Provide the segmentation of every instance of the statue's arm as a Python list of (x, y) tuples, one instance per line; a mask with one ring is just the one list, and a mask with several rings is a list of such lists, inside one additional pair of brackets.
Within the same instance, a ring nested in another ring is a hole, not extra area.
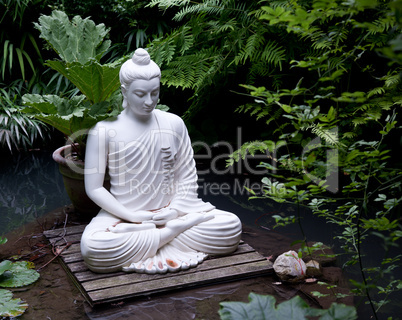
[(107, 134), (101, 134), (107, 130), (99, 130), (101, 126), (99, 124), (93, 128), (88, 135), (86, 150), (85, 165), (85, 189), (87, 194), (97, 205), (121, 219), (135, 223), (139, 223), (151, 219), (154, 213), (145, 210), (133, 212), (128, 209), (119, 202), (104, 186), (104, 181), (107, 163), (108, 145)]
[(196, 168), (194, 158), (193, 151), (187, 129), (184, 123), (181, 119), (177, 119), (176, 127), (175, 131), (180, 139), (177, 140), (178, 146), (176, 157), (177, 158), (174, 169), (175, 185), (177, 193), (175, 193), (170, 206), (178, 211), (180, 216), (186, 213), (181, 211), (181, 206), (184, 202), (191, 205), (193, 199), (198, 198), (197, 189), (198, 189)]

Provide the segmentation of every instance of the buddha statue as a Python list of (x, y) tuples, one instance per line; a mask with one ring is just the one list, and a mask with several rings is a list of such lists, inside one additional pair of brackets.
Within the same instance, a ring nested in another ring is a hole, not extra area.
[[(198, 197), (197, 173), (191, 143), (185, 124), (179, 116), (155, 108), (159, 98), (161, 72), (156, 63), (151, 60), (147, 50), (137, 49), (132, 57), (122, 65), (119, 76), (123, 98), (123, 111), (117, 117), (98, 122), (89, 132), (86, 149), (85, 170), (85, 186), (87, 194), (101, 209), (86, 227), (81, 240), (81, 253), (88, 268), (94, 272), (103, 273), (119, 271), (154, 274), (184, 270), (198, 265), (209, 255), (222, 255), (229, 254), (236, 250), (241, 237), (241, 223), (238, 217), (232, 213), (218, 209)], [(110, 192), (103, 185), (106, 171), (110, 177)]]

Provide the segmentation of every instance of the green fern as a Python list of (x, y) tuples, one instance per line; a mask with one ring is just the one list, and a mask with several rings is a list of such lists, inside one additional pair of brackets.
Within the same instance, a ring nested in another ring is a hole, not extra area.
[(148, 5), (149, 7), (157, 6), (161, 9), (165, 10), (170, 8), (178, 6), (177, 7), (181, 6), (186, 5), (191, 2), (189, 1), (191, 0), (151, 0)]
[[(236, 150), (233, 154), (230, 155), (228, 160), (227, 161), (227, 166), (231, 166), (232, 165), (236, 162), (240, 161), (240, 159), (244, 160), (248, 155), (254, 156), (257, 152), (263, 153), (267, 153), (268, 150), (267, 159), (269, 156), (270, 158), (269, 153), (274, 151), (277, 146), (274, 142), (269, 140), (263, 141), (258, 140), (256, 141), (248, 142), (242, 145), (240, 149)], [(277, 144), (281, 145), (283, 143), (281, 142)]]
[(352, 122), (355, 127), (358, 126), (359, 126), (367, 124), (368, 120), (367, 118), (363, 117), (355, 117), (352, 121)]
[(343, 133), (342, 137), (346, 139), (353, 139), (357, 137), (357, 133), (353, 132), (347, 132)]
[(385, 86), (388, 88), (395, 86), (401, 82), (400, 75), (401, 70), (397, 70), (394, 74), (392, 74), (385, 76), (382, 78), (385, 82)]
[[(199, 110), (209, 103), (212, 92), (220, 92), (216, 87), (220, 85), (227, 75), (235, 76), (237, 72), (241, 73), (248, 69), (243, 78), (251, 82), (264, 76), (271, 75), (277, 84), (280, 77), (276, 75), (275, 71), (280, 71), (287, 58), (287, 50), (275, 40), (280, 36), (277, 32), (274, 37), (270, 36), (270, 32), (258, 18), (258, 5), (254, 3), (247, 3), (230, 0), (205, 0), (197, 3), (166, 1), (152, 1), (150, 5), (165, 9), (174, 7), (179, 9), (175, 15), (175, 19), (182, 22), (181, 26), (163, 38), (155, 40), (149, 45), (148, 50), (155, 62), (161, 66), (163, 84), (192, 90), (191, 104), (183, 117), (188, 120), (196, 115)], [(214, 85), (214, 90), (207, 89)]]
[(201, 87), (203, 82), (207, 82), (207, 78), (210, 72), (214, 69), (214, 65), (219, 61), (219, 56), (212, 56), (207, 53), (198, 53), (198, 54), (182, 56), (170, 63), (168, 68), (163, 71), (162, 83), (168, 86), (172, 86), (184, 88), (189, 88), (193, 89)]
[(381, 87), (377, 87), (373, 89), (372, 89), (367, 93), (367, 97), (369, 98), (375, 95), (381, 95), (385, 93), (385, 88)]
[(177, 13), (175, 15), (172, 20), (181, 21), (186, 17), (189, 15), (201, 14), (212, 15), (217, 15), (221, 13), (224, 8), (220, 0), (208, 0), (203, 2), (192, 5), (189, 5), (183, 8)]
[(307, 129), (311, 129), (311, 132), (323, 140), (328, 144), (332, 146), (340, 147), (344, 147), (344, 144), (340, 142), (338, 134), (338, 130), (335, 128), (325, 128), (321, 125), (313, 123), (306, 127), (304, 128)]
[(153, 41), (149, 48), (149, 52), (152, 59), (162, 68), (165, 64), (169, 64), (173, 59), (176, 53), (176, 39), (177, 35), (175, 34), (168, 36), (164, 38), (158, 38)]
[(244, 64), (245, 63), (247, 59), (251, 59), (256, 53), (257, 51), (260, 55), (261, 54), (260, 52), (261, 48), (265, 42), (264, 34), (260, 33), (257, 33), (252, 35), (247, 39), (246, 44), (244, 47), (234, 59), (233, 62), (237, 64), (243, 63)]

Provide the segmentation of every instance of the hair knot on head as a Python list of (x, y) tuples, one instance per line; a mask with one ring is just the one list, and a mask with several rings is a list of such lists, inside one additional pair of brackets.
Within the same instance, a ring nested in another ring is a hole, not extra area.
[(133, 63), (137, 65), (142, 65), (140, 66), (148, 65), (150, 62), (151, 61), (149, 53), (144, 49), (140, 48), (138, 48), (135, 52), (132, 58)]

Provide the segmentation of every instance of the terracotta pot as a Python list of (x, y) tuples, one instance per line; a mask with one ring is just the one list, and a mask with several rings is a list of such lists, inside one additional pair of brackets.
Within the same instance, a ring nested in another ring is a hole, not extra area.
[[(95, 216), (99, 212), (100, 208), (88, 197), (85, 191), (83, 168), (84, 170), (84, 161), (71, 160), (71, 146), (67, 145), (59, 148), (53, 152), (53, 158), (59, 165), (59, 170), (62, 175), (66, 191), (76, 211), (85, 215)], [(109, 181), (106, 181), (105, 185), (108, 189)], [(76, 168), (78, 170), (71, 170), (72, 167)]]

